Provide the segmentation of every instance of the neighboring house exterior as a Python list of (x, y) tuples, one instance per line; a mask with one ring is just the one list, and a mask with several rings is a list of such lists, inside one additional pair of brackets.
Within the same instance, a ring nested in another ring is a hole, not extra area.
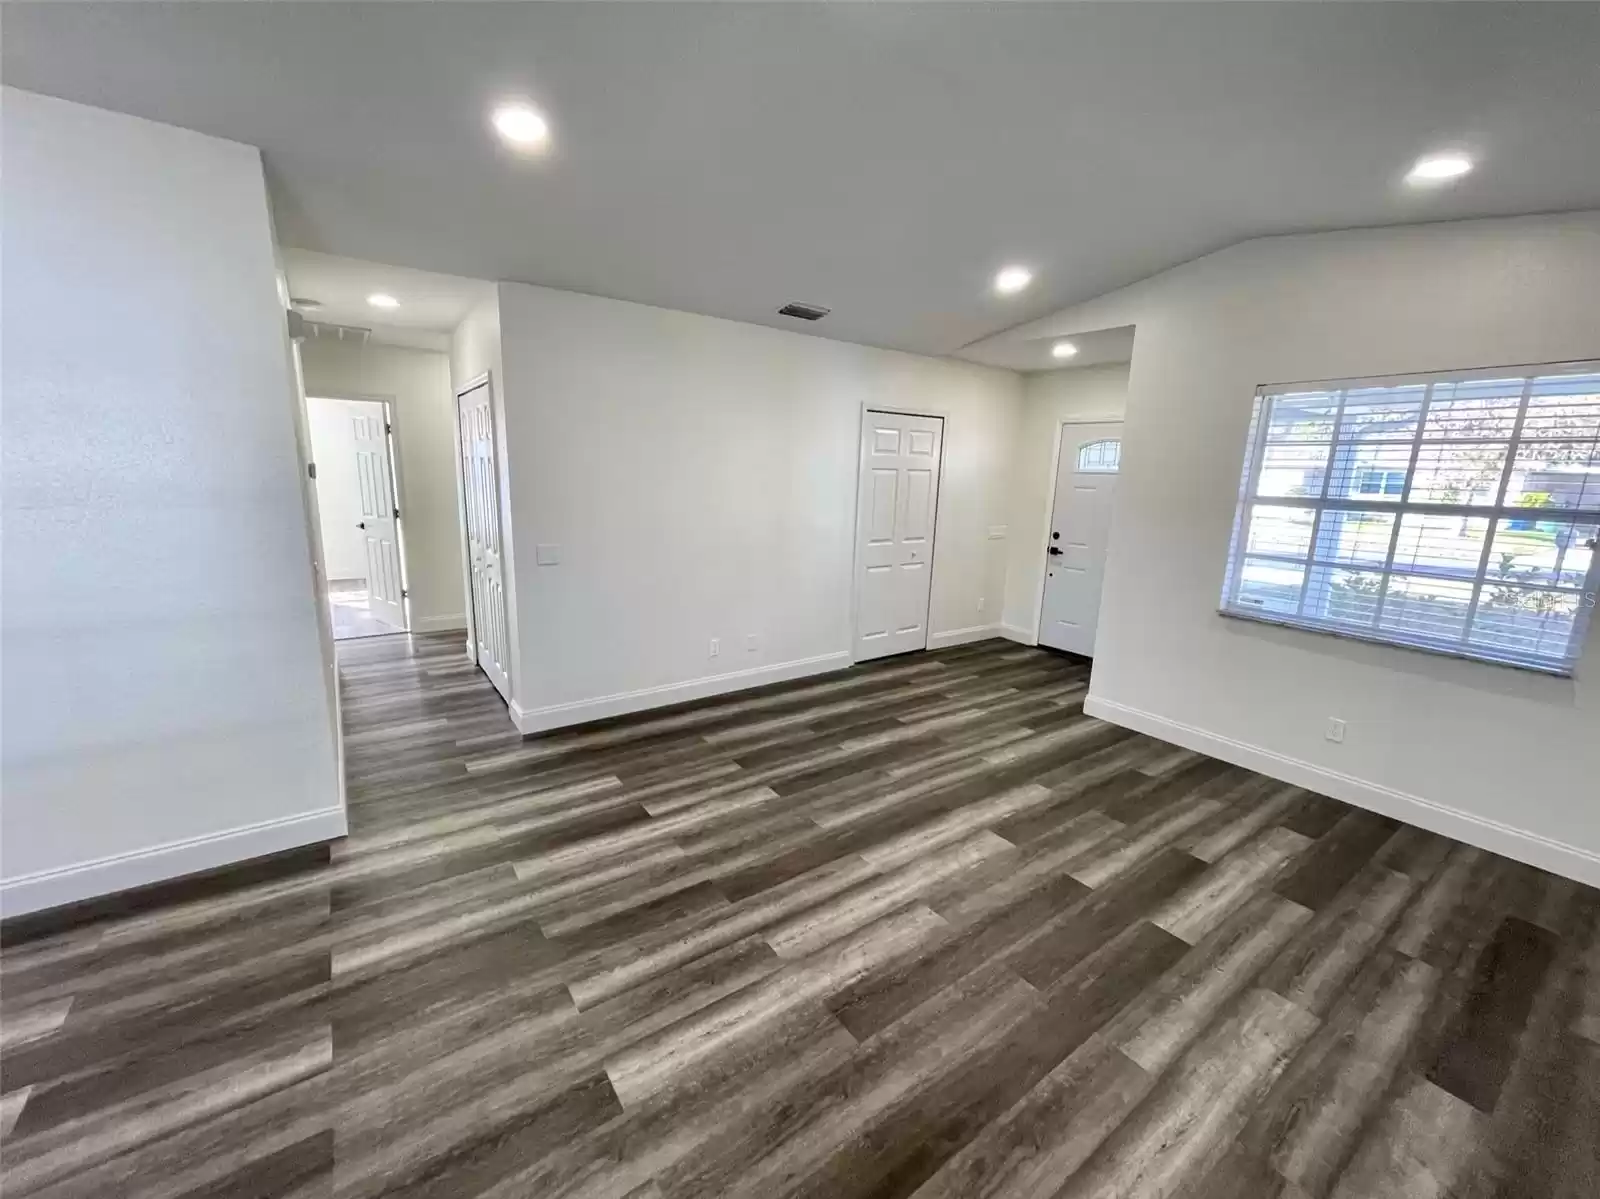
[(1559, 508), (1589, 508), (1600, 507), (1600, 464), (1585, 465), (1544, 466), (1513, 477), (1511, 494), (1530, 497), (1547, 496), (1549, 501), (1541, 506)]
[[(1513, 471), (1507, 490), (1508, 501), (1515, 503), (1520, 499), (1530, 507), (1564, 509), (1600, 506), (1600, 465), (1543, 465), (1530, 469)], [(1407, 469), (1395, 463), (1392, 443), (1359, 443), (1341, 447), (1335, 474), (1336, 486), (1343, 480), (1343, 489), (1331, 493), (1358, 500), (1363, 497), (1397, 498), (1403, 494)], [(1325, 469), (1321, 467), (1276, 472), (1280, 488), (1287, 495), (1321, 496)], [(1491, 505), (1498, 490), (1498, 478), (1488, 485), (1474, 490), (1474, 498)], [(1536, 521), (1520, 522), (1516, 524), (1531, 527)]]

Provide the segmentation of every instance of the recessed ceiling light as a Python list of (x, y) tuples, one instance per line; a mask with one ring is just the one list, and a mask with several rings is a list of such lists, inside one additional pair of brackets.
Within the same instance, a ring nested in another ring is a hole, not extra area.
[(1051, 349), (1052, 356), (1058, 359), (1068, 359), (1078, 354), (1078, 347), (1070, 341), (1059, 341), (1054, 344)]
[(1406, 177), (1408, 182), (1415, 184), (1425, 184), (1443, 182), (1460, 177), (1471, 171), (1474, 165), (1471, 159), (1461, 154), (1450, 153), (1422, 157), (1416, 162)]
[(508, 103), (495, 108), (491, 118), (493, 126), (505, 141), (519, 148), (536, 148), (545, 144), (549, 136), (549, 126), (544, 116), (526, 103)]
[(999, 271), (994, 280), (993, 286), (995, 291), (1003, 296), (1017, 293), (1029, 286), (1034, 276), (1030, 269), (1020, 266), (1008, 266)]
[(384, 293), (372, 293), (367, 298), (368, 304), (376, 308), (387, 310), (397, 309), (400, 305), (398, 300), (391, 295)]

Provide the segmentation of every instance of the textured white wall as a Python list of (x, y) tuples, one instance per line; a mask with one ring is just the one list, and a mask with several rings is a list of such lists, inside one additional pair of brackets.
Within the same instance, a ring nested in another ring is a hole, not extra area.
[[(1138, 325), (1129, 384), (1124, 457), (1090, 697), (1221, 739), (1213, 748), (1268, 763), (1279, 773), (1318, 771), (1322, 788), (1600, 882), (1600, 635), (1592, 636), (1573, 681), (1224, 618), (1217, 611), (1255, 387), (1261, 383), (1594, 358), (1600, 351), (1600, 213), (1468, 222), (1265, 239), (1242, 244), (1048, 319), (1054, 330)], [(1322, 738), (1330, 715), (1349, 722), (1343, 745)]]
[(476, 378), (487, 373), (497, 377), (502, 373), (502, 358), (499, 301), (497, 295), (482, 302), (472, 309), (453, 332), (450, 353), (450, 368), (453, 393), (458, 392)]
[[(300, 347), (308, 396), (372, 396), (392, 399), (396, 420), (402, 514), (413, 626), (419, 632), (464, 628), (466, 611), (450, 357), (442, 352), (324, 339), (308, 339)], [(322, 503), (325, 544), (328, 532), (327, 502)], [(330, 567), (330, 577), (343, 577)], [(356, 577), (364, 573), (364, 559)]]
[(0, 855), (4, 910), (15, 914), (323, 838), (343, 829), (329, 692), (324, 685), (309, 533), (296, 453), (295, 394), (259, 155), (247, 146), (6, 88), (3, 97), (3, 459), (3, 807)]
[[(860, 416), (863, 403), (947, 413), (930, 622), (933, 635), (998, 623), (1003, 604), (1006, 542), (987, 535), (1005, 522), (1021, 385), (1015, 373), (874, 349), (669, 310), (521, 285), (501, 284), (500, 309), (521, 641), (520, 705), (535, 710), (666, 688), (635, 699), (635, 707), (684, 698), (683, 685), (738, 672), (777, 669), (849, 653)], [(534, 566), (534, 543), (560, 545), (560, 565)], [(719, 658), (707, 656), (713, 636), (723, 643)], [(595, 709), (581, 708), (561, 718), (589, 718)], [(755, 653), (744, 646), (752, 632), (762, 639)]]
[(1037, 638), (1044, 574), (1045, 556), (1053, 498), (1060, 427), (1065, 420), (1122, 420), (1125, 414), (1129, 369), (1126, 362), (1031, 374), (1025, 377), (1020, 434), (1011, 473), (1011, 531), (1004, 620), (1009, 636), (1032, 642)]

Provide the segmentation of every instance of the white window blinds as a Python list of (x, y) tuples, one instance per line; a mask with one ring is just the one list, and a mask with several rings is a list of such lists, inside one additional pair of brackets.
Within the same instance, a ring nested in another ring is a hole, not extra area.
[(1222, 602), (1223, 613), (1565, 674), (1572, 673), (1596, 599), (1595, 542), (1600, 529), (1600, 362), (1266, 387), (1257, 394)]

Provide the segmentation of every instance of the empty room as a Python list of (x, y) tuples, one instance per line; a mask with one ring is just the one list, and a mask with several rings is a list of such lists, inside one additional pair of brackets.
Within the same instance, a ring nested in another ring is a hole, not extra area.
[(0, 720), (0, 1194), (135, 1199), (906, 1197), (921, 1199), (1591, 1199), (1600, 1185), (1600, 137), (1600, 3), (1518, 3), (106, 3), (0, 5)]

